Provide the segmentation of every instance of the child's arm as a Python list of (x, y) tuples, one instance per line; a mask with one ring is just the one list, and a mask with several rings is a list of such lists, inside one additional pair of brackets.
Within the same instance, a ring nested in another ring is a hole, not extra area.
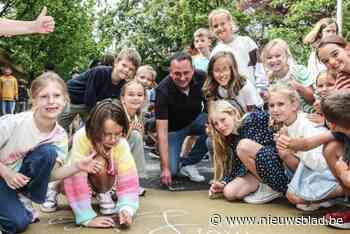
[(310, 86), (306, 87), (299, 83), (295, 80), (292, 80), (288, 83), (290, 83), (290, 85), (294, 87), (297, 91), (301, 97), (303, 97), (306, 102), (311, 105), (313, 104), (315, 99), (314, 100), (313, 90), (312, 86)]
[(97, 174), (102, 169), (103, 165), (99, 162), (95, 160), (93, 160), (94, 155), (92, 155), (70, 165), (66, 165), (61, 167), (60, 168), (59, 163), (56, 163), (54, 168), (51, 174), (50, 180), (52, 181), (56, 180), (60, 180), (71, 176), (79, 172), (83, 171), (88, 173)]
[(16, 172), (12, 170), (2, 163), (0, 161), (0, 177), (2, 177), (10, 188), (15, 189), (13, 190), (18, 189), (24, 187), (30, 180), (30, 178), (18, 172)]
[(341, 158), (339, 158), (335, 165), (335, 170), (341, 181), (347, 188), (350, 188), (350, 168), (348, 164)]
[(323, 144), (325, 144), (335, 139), (333, 135), (330, 131), (327, 131), (311, 137), (303, 138), (298, 138), (292, 139), (288, 136), (284, 135), (280, 135), (277, 140), (277, 147), (283, 149), (290, 149), (294, 151), (307, 151), (312, 149)]
[(118, 200), (117, 204), (117, 208), (119, 215), (120, 224), (123, 224), (127, 226), (130, 226), (132, 222), (132, 218), (136, 212), (139, 206), (139, 197), (138, 193), (139, 189), (139, 181), (136, 166), (128, 144), (126, 140), (120, 142), (116, 150), (113, 150), (113, 157), (117, 157), (116, 164), (117, 175), (116, 189)]
[(0, 20), (0, 35), (4, 35), (8, 36), (25, 34), (40, 33), (49, 33), (53, 31), (54, 29), (54, 23), (55, 25), (54, 19), (50, 16), (46, 16), (47, 12), (47, 8), (45, 6), (35, 21), (24, 21), (14, 20), (4, 19)]

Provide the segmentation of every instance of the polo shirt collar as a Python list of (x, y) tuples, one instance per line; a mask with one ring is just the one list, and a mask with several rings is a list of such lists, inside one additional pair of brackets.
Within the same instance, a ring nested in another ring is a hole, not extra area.
[[(183, 93), (184, 92), (180, 90), (169, 75), (170, 82), (171, 86), (171, 89), (169, 91), (173, 93), (175, 93), (179, 92)], [(198, 85), (198, 81), (194, 78), (196, 77), (194, 75), (189, 85), (189, 90), (190, 90), (194, 87)]]

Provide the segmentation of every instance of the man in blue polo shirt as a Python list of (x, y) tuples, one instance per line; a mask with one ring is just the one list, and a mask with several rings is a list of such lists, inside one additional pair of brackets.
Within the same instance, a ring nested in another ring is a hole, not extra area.
[[(198, 182), (206, 180), (198, 171), (194, 164), (198, 163), (207, 152), (207, 148), (205, 142), (206, 139), (205, 126), (207, 122), (207, 114), (203, 112), (203, 103), (202, 86), (206, 78), (206, 73), (193, 69), (191, 56), (183, 52), (178, 52), (170, 60), (170, 74), (162, 80), (156, 90), (156, 102), (155, 107), (157, 131), (159, 140), (159, 148), (161, 160), (161, 182), (166, 185), (170, 185), (172, 177), (179, 171), (182, 175), (188, 176), (190, 180)], [(181, 148), (186, 136), (194, 136), (198, 136), (196, 143), (187, 157), (180, 158)]]

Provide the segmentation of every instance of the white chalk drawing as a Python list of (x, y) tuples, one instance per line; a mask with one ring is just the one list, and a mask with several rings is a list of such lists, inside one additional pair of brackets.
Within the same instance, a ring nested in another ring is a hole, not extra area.
[[(170, 209), (165, 211), (153, 212), (148, 212), (140, 213), (135, 217), (135, 222), (142, 222), (143, 219), (154, 219), (152, 218), (159, 219), (166, 224), (158, 227), (151, 229), (149, 227), (148, 234), (161, 234), (165, 233), (183, 234), (181, 233), (188, 234), (192, 233), (197, 234), (240, 234), (238, 233), (233, 233), (229, 231), (221, 230), (222, 226), (213, 226), (198, 224), (183, 224), (172, 222), (174, 218), (178, 217), (182, 217), (190, 214), (187, 210), (174, 209)], [(154, 223), (158, 223), (158, 221)]]
[[(243, 234), (237, 231), (229, 230), (224, 230), (222, 225), (214, 226), (213, 225), (193, 224), (188, 223), (186, 224), (182, 223), (178, 223), (173, 219), (190, 215), (190, 212), (180, 209), (170, 209), (162, 211), (138, 213), (135, 218), (134, 223), (143, 223), (145, 222), (149, 224), (155, 223), (159, 226), (152, 228), (147, 228), (144, 233), (153, 234), (165, 234), (163, 233), (172, 234), (236, 234)], [(65, 224), (63, 228), (65, 232), (70, 232), (77, 231), (83, 228), (83, 227), (75, 224), (74, 218), (64, 217), (58, 217), (51, 219), (49, 219), (48, 224), (50, 225)], [(113, 232), (119, 233), (123, 231), (117, 228), (109, 229), (114, 231)], [(155, 219), (154, 222), (146, 221), (146, 219)], [(161, 222), (161, 227), (157, 224)], [(244, 234), (248, 234), (247, 232)]]

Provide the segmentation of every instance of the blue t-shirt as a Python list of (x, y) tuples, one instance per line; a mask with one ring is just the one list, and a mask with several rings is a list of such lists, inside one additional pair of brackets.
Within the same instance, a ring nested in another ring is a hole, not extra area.
[(200, 70), (201, 70), (207, 73), (208, 71), (208, 69), (209, 59), (205, 57), (193, 57), (192, 62), (194, 68)]

